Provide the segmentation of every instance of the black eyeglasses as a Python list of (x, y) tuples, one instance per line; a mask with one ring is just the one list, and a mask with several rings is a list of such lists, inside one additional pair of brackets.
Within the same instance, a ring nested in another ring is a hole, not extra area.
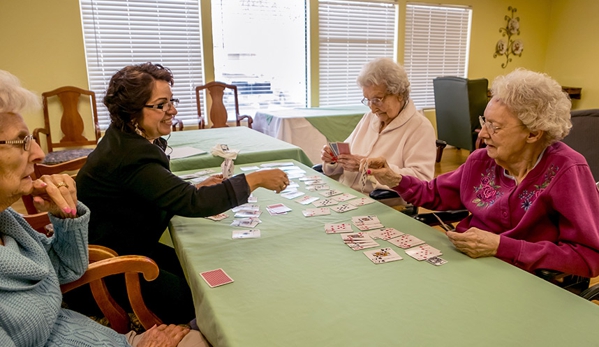
[(161, 110), (165, 112), (169, 112), (174, 106), (175, 109), (178, 105), (179, 101), (179, 99), (171, 99), (168, 101), (153, 105), (144, 105), (144, 107), (149, 108), (151, 108)]
[(22, 140), (0, 140), (0, 144), (17, 145), (22, 145), (25, 151), (29, 151), (31, 147), (31, 144), (33, 139), (33, 135), (28, 135)]

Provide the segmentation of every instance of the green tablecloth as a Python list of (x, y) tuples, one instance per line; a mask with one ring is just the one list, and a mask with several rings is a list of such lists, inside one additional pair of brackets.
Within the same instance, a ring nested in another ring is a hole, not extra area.
[(174, 147), (188, 146), (203, 150), (209, 153), (189, 157), (171, 160), (171, 171), (192, 170), (219, 166), (224, 159), (210, 155), (211, 148), (218, 144), (227, 144), (230, 149), (239, 149), (240, 152), (234, 162), (236, 165), (260, 161), (284, 159), (293, 159), (310, 166), (312, 162), (299, 147), (276, 139), (245, 127), (221, 128), (173, 132), (168, 140), (169, 146)]
[[(300, 211), (309, 207), (281, 197), (273, 192), (260, 189), (254, 192), (262, 209), (261, 239), (231, 240), (233, 214), (219, 222), (198, 218), (173, 217), (170, 228), (175, 246), (192, 288), (200, 328), (214, 346), (457, 346), (574, 346), (595, 345), (599, 339), (599, 307), (547, 282), (495, 258), (472, 259), (456, 251), (444, 234), (379, 203), (364, 206), (343, 214), (333, 213), (329, 216), (305, 218)], [(405, 259), (392, 263), (375, 265), (360, 251), (353, 251), (343, 244), (339, 234), (324, 234), (323, 223), (346, 222), (356, 215), (376, 215), (384, 225), (414, 235), (441, 250), (448, 263), (439, 267), (412, 259), (402, 250), (380, 239), (379, 245), (395, 249)], [(236, 282), (221, 287), (209, 288), (198, 273), (222, 267)], [(287, 215), (271, 216), (265, 209), (266, 205), (282, 202), (294, 210)], [(329, 180), (330, 186), (360, 196), (357, 192)], [(299, 189), (305, 191), (302, 182)]]

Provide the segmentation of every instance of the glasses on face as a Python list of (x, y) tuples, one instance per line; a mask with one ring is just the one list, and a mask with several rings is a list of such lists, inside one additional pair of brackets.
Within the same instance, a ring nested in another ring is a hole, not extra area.
[(383, 104), (384, 100), (389, 94), (386, 94), (384, 97), (380, 98), (375, 98), (369, 99), (364, 97), (360, 102), (366, 106), (375, 105), (373, 106), (379, 107)]
[(487, 121), (486, 120), (484, 116), (479, 116), (479, 120), (481, 127), (486, 127), (490, 135), (494, 135), (500, 130), (510, 128), (510, 127), (525, 126), (524, 124), (521, 124), (503, 128), (495, 126), (491, 122)]
[(176, 108), (178, 106), (179, 100), (180, 99), (170, 99), (169, 101), (160, 103), (159, 104), (149, 105), (144, 105), (144, 107), (149, 108), (158, 109), (156, 110), (161, 110), (164, 112), (169, 112), (172, 108)]
[(31, 147), (31, 144), (33, 140), (33, 135), (27, 135), (29, 136), (25, 136), (23, 140), (0, 140), (0, 144), (17, 145), (22, 145), (24, 151), (29, 151)]

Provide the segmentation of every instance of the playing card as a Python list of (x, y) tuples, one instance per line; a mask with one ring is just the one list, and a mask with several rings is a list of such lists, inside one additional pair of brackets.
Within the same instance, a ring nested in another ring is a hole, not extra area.
[(436, 266), (440, 266), (446, 264), (447, 262), (447, 260), (437, 256), (433, 256), (433, 257), (426, 259), (426, 262)]
[(245, 203), (247, 204), (240, 205), (233, 208), (232, 209), (233, 212), (248, 211), (259, 211), (259, 205), (255, 204)]
[(418, 245), (424, 244), (425, 242), (412, 235), (409, 234), (405, 234), (398, 237), (390, 239), (387, 241), (403, 249), (407, 249)]
[(318, 193), (326, 197), (331, 197), (337, 195), (342, 194), (342, 192), (338, 190), (334, 189), (323, 191)]
[(420, 261), (425, 260), (429, 258), (438, 256), (442, 255), (442, 252), (435, 248), (427, 244), (423, 244), (406, 250), (405, 252), (409, 255), (415, 259)]
[(229, 225), (239, 227), (253, 228), (261, 222), (258, 218), (244, 218), (240, 219), (236, 219)]
[(262, 212), (260, 211), (252, 211), (242, 210), (234, 214), (235, 219), (236, 218), (259, 218)]
[(235, 239), (255, 238), (259, 238), (261, 236), (260, 234), (260, 230), (258, 229), (250, 229), (248, 230), (233, 230), (232, 233), (232, 238)]
[(394, 261), (402, 260), (403, 258), (392, 249), (390, 248), (381, 248), (376, 250), (366, 251), (364, 253), (373, 263), (377, 264), (386, 263)]
[(378, 247), (380, 246), (376, 241), (372, 240), (371, 241), (357, 242), (350, 243), (346, 243), (346, 245), (355, 251), (365, 249)]
[(251, 194), (248, 198), (248, 203), (254, 203), (258, 202), (258, 201), (257, 197), (256, 197)]
[(319, 199), (319, 197), (305, 196), (302, 197), (293, 201), (295, 201), (301, 204), (306, 205), (311, 203)]
[(321, 199), (323, 200), (318, 200), (313, 202), (312, 204), (316, 207), (321, 207), (335, 205), (339, 203), (335, 200), (331, 199)]
[(347, 202), (355, 206), (362, 206), (368, 204), (374, 203), (375, 201), (374, 199), (367, 197), (362, 197), (364, 198), (360, 198), (353, 200)]
[(351, 154), (350, 151), (350, 147), (349, 143), (337, 143), (338, 154)]
[(219, 221), (228, 217), (228, 215), (224, 213), (221, 213), (216, 215), (207, 217), (205, 218), (215, 221)]
[(306, 187), (319, 184), (323, 184), (323, 180), (319, 179), (316, 179), (312, 180), (305, 180), (304, 183)]
[(369, 234), (367, 233), (362, 232), (358, 232), (358, 233), (345, 234), (341, 235), (342, 240), (346, 243), (351, 243), (362, 242), (360, 243), (367, 242), (371, 242), (373, 241)]
[(288, 199), (292, 199), (296, 198), (305, 194), (304, 192), (299, 191), (295, 190), (297, 191), (285, 193), (279, 194), (283, 197)]
[(211, 288), (227, 284), (233, 282), (233, 279), (225, 273), (225, 271), (221, 268), (217, 269), (200, 273), (201, 276)]
[(303, 210), (302, 213), (305, 217), (309, 217), (325, 215), (330, 215), (330, 209), (326, 207), (322, 207), (324, 208), (315, 208)]
[(324, 227), (326, 233), (342, 233), (353, 232), (352, 228), (350, 223), (340, 223), (336, 224), (332, 223), (326, 223)]
[(331, 148), (331, 152), (332, 150), (334, 156), (338, 156), (339, 154), (337, 143), (333, 142), (329, 142), (329, 147)]
[(322, 177), (318, 175), (312, 175), (310, 176), (306, 176), (299, 179), (300, 181), (304, 181), (321, 180), (322, 178)]
[(384, 228), (384, 225), (380, 224), (370, 224), (354, 223), (354, 224), (359, 230), (364, 231), (376, 229)]
[(360, 174), (360, 182), (361, 192), (363, 193), (365, 188), (368, 181), (368, 176), (367, 171), (368, 173), (368, 165), (366, 160)]
[(380, 220), (375, 216), (367, 215), (369, 216), (354, 216), (352, 217), (352, 221), (353, 223), (372, 224), (380, 224)]
[(307, 190), (312, 191), (329, 190), (330, 190), (330, 187), (326, 184), (316, 184), (314, 185), (307, 185), (306, 188)]
[(385, 229), (374, 230), (369, 233), (372, 238), (375, 239), (379, 239), (388, 240), (405, 234), (393, 228), (383, 228)]
[(225, 179), (229, 178), (233, 176), (234, 168), (233, 160), (229, 158), (226, 158), (221, 165), (223, 179)]
[(358, 208), (354, 206), (349, 204), (344, 204), (342, 205), (331, 207), (332, 210), (339, 213), (343, 213), (352, 210), (356, 209)]
[(347, 193), (342, 193), (344, 194), (337, 195), (331, 198), (339, 202), (341, 202), (345, 201), (350, 200), (356, 197), (357, 196)]
[(266, 208), (268, 212), (272, 215), (277, 214), (284, 214), (292, 210), (292, 209), (283, 204), (279, 203), (279, 204), (268, 205)]
[(293, 166), (284, 166), (280, 168), (283, 171), (287, 172), (292, 171), (296, 171), (300, 172), (305, 173), (305, 170), (304, 170), (299, 167), (295, 165), (291, 165)]

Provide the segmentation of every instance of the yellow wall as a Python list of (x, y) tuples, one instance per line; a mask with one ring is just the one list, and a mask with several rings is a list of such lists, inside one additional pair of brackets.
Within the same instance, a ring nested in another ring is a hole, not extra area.
[(573, 108), (580, 109), (599, 108), (599, 66), (598, 62), (599, 52), (599, 17), (599, 0), (553, 0), (552, 9), (548, 27), (551, 39), (548, 45), (545, 71), (563, 85), (578, 87), (582, 87), (582, 96), (580, 100), (573, 100)]
[[(595, 87), (599, 71), (594, 61), (599, 51), (599, 45), (595, 36), (599, 25), (595, 15), (599, 12), (599, 4), (594, 0), (448, 0), (443, 3), (472, 6), (473, 13), (469, 68), (469, 78), (488, 78), (491, 82), (494, 77), (511, 71), (518, 66), (538, 71), (546, 71), (564, 85), (583, 87), (583, 99), (574, 107), (583, 108), (599, 107), (599, 87)], [(79, 5), (78, 0), (23, 0), (15, 1), (1, 0), (2, 4), (0, 14), (0, 42), (3, 52), (0, 56), (0, 69), (8, 70), (19, 77), (26, 88), (39, 92), (47, 91), (63, 85), (88, 86)], [(495, 44), (501, 37), (499, 27), (505, 25), (504, 16), (508, 14), (507, 6), (517, 7), (521, 25), (521, 38), (526, 46), (522, 57), (516, 57), (505, 70), (501, 68), (502, 58), (493, 58)], [(44, 125), (41, 112), (25, 115), (26, 122), (31, 129)], [(403, 40), (404, 26), (399, 24), (399, 35), (398, 60), (403, 62)], [(398, 0), (400, 12), (400, 23), (404, 22), (406, 0)], [(317, 39), (311, 46), (311, 58), (317, 57)], [(317, 90), (318, 82), (317, 76), (312, 72), (312, 90)], [(312, 36), (318, 30), (315, 16), (311, 24)], [(313, 9), (318, 0), (309, 0), (312, 15), (318, 12)], [(202, 11), (208, 10), (207, 0), (202, 0)], [(420, 0), (419, 2), (439, 3), (438, 0)], [(312, 71), (318, 71), (318, 65), (313, 62)], [(206, 59), (206, 67), (212, 66), (211, 59)], [(317, 94), (312, 93), (312, 99), (317, 100)]]

